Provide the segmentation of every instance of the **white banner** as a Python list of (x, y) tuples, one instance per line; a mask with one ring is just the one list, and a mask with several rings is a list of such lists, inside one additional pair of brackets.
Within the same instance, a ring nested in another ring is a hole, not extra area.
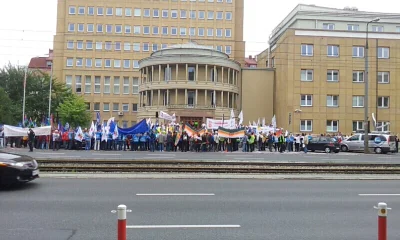
[(159, 117), (159, 118), (167, 120), (172, 122), (176, 121), (176, 117), (174, 116), (172, 116), (165, 112), (161, 111), (160, 110)]
[[(29, 128), (24, 128), (11, 126), (9, 125), (4, 125), (4, 136), (7, 137), (20, 137), (27, 136), (28, 134)], [(34, 132), (36, 136), (51, 135), (51, 126), (44, 126), (46, 127), (41, 127), (31, 128)]]
[(221, 127), (229, 129), (234, 129), (235, 127), (235, 119), (228, 119), (223, 121), (221, 120), (211, 119), (207, 118), (206, 123), (206, 128), (209, 129), (219, 129), (217, 128)]

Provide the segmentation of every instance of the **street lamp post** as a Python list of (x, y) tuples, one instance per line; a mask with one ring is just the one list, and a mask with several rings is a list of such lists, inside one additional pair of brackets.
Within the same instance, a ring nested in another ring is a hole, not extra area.
[(367, 154), (369, 153), (369, 149), (368, 124), (368, 107), (369, 109), (368, 98), (369, 89), (368, 82), (368, 64), (369, 66), (368, 51), (369, 47), (368, 42), (368, 38), (369, 24), (374, 22), (378, 22), (381, 18), (376, 18), (372, 20), (368, 22), (367, 21), (366, 28), (365, 51), (365, 86), (364, 107), (364, 153)]

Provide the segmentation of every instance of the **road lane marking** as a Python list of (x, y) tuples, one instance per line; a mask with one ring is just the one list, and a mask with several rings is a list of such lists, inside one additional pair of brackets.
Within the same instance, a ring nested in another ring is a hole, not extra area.
[(267, 160), (267, 158), (234, 158), (234, 160)]
[(400, 194), (357, 194), (360, 196), (400, 196)]
[(239, 228), (242, 226), (238, 225), (129, 225), (125, 227), (129, 229), (151, 229), (160, 228), (158, 229), (167, 228)]
[(215, 194), (213, 193), (139, 193), (135, 195), (138, 196), (215, 196)]
[(45, 153), (37, 152), (36, 153), (36, 154), (51, 155), (62, 155), (66, 153), (52, 153), (48, 152), (50, 153), (44, 152)]
[(140, 157), (138, 156), (137, 160), (138, 159), (171, 159), (176, 157), (173, 156), (156, 156)]
[(92, 153), (92, 155), (101, 156), (119, 156), (122, 154), (113, 154), (99, 153)]
[(170, 155), (174, 155), (176, 154), (169, 153), (166, 153), (162, 154), (147, 154), (147, 156), (165, 156)]

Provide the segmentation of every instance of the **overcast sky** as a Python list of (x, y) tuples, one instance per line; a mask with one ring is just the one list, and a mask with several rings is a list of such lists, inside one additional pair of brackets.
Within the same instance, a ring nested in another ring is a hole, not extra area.
[[(56, 20), (56, 10), (57, 0), (0, 0), (0, 67), (8, 63), (24, 65), (28, 64), (31, 57), (40, 56), (44, 56), (52, 46), (53, 36), (55, 34)], [(274, 1), (262, 0), (245, 0), (244, 33), (244, 39), (246, 42), (246, 55), (255, 55), (267, 48), (268, 38), (271, 32), (296, 5), (300, 3), (309, 4), (315, 4), (321, 6), (340, 8), (347, 6), (355, 6), (361, 11), (394, 12), (400, 12), (399, 5), (396, 1), (382, 0), (378, 2), (361, 0), (337, 0), (333, 1), (323, 0), (303, 0), (299, 2), (296, 0)]]

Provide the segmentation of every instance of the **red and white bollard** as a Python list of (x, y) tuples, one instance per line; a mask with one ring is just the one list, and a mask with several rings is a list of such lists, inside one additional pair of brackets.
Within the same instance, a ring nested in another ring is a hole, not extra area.
[(392, 208), (388, 208), (386, 203), (380, 202), (377, 207), (375, 205), (374, 208), (378, 210), (378, 240), (387, 240), (387, 210), (389, 210)]
[(117, 213), (118, 217), (117, 230), (117, 240), (125, 240), (127, 239), (127, 235), (126, 231), (127, 221), (126, 222), (127, 216), (127, 212), (131, 212), (131, 210), (127, 210), (127, 209), (126, 205), (121, 205), (123, 204), (119, 205), (117, 210), (113, 210), (110, 212), (115, 213)]

